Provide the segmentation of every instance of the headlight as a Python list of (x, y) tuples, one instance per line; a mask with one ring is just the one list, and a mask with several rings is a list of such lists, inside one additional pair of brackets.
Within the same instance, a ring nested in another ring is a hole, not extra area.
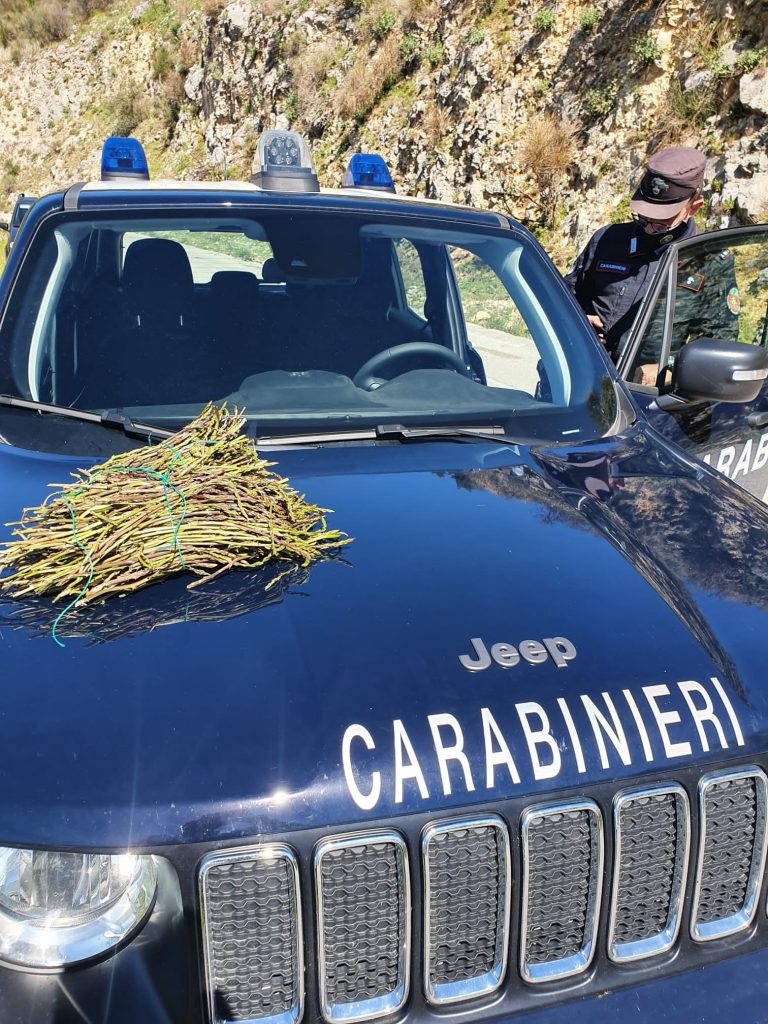
[(106, 952), (125, 940), (142, 924), (152, 907), (156, 890), (156, 872), (152, 857), (128, 854), (114, 855), (43, 851), (0, 847), (0, 958), (21, 965), (42, 968), (54, 968), (84, 960)]

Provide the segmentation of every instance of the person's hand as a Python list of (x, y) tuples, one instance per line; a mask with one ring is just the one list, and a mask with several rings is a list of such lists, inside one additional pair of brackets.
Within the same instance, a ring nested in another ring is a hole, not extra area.
[(594, 329), (601, 344), (605, 346), (606, 344), (606, 340), (604, 332), (604, 326), (603, 322), (599, 316), (595, 314), (588, 314), (587, 318), (589, 322)]
[(644, 364), (636, 367), (633, 377), (633, 382), (648, 386), (656, 386), (659, 372), (659, 364)]

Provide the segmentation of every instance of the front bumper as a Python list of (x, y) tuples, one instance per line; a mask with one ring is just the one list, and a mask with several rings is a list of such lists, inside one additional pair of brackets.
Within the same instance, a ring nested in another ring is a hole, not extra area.
[[(768, 1017), (768, 879), (763, 879), (756, 916), (750, 928), (729, 937), (702, 943), (692, 942), (686, 923), (675, 946), (668, 952), (643, 961), (618, 965), (608, 959), (605, 943), (609, 898), (603, 898), (596, 955), (585, 974), (537, 986), (526, 985), (519, 976), (516, 951), (518, 936), (514, 934), (506, 977), (501, 989), (491, 995), (439, 1010), (426, 1003), (420, 978), (422, 969), (419, 870), (412, 872), (414, 947), (411, 992), (402, 1012), (377, 1019), (372, 1024), (445, 1024), (446, 1017), (463, 1024), (581, 1024), (607, 1024), (628, 1019), (644, 1022), (679, 1024), (765, 1024)], [(234, 842), (180, 845), (142, 850), (155, 855), (158, 869), (158, 893), (154, 909), (138, 935), (110, 957), (58, 973), (45, 973), (0, 966), (0, 1024), (209, 1024), (205, 986), (197, 880), (201, 862), (213, 849), (230, 850), (249, 842), (245, 838)], [(295, 849), (300, 866), (305, 942), (305, 1006), (302, 1024), (323, 1024), (319, 1006), (311, 863), (318, 841), (330, 831), (326, 828), (268, 837)], [(411, 866), (418, 866), (418, 838), (432, 814), (423, 814), (385, 823), (401, 829), (409, 843)], [(482, 809), (502, 812), (515, 821), (519, 813), (503, 802)], [(610, 785), (594, 793), (608, 812)], [(520, 878), (519, 868), (513, 865), (512, 879)], [(690, 879), (686, 907), (690, 907)]]
[[(198, 997), (199, 981), (177, 943), (170, 941), (174, 928), (181, 924), (160, 905), (140, 937), (127, 948), (101, 964), (60, 975), (38, 976), (8, 969), (0, 972), (0, 1019), (5, 1024), (147, 1024), (199, 1024), (206, 1019)], [(764, 1024), (768, 1017), (768, 949), (761, 949), (675, 975), (656, 979), (649, 978), (622, 989), (581, 998), (576, 995), (561, 1005), (542, 1007), (526, 1013), (492, 1017), (501, 1024), (609, 1024), (630, 1020), (645, 1024)], [(412, 1006), (404, 1019), (414, 1021), (437, 1016)]]

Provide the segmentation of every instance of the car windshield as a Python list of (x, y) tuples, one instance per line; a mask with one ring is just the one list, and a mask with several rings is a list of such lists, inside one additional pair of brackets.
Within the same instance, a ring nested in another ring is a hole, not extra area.
[(234, 208), (213, 211), (61, 213), (44, 220), (22, 266), (0, 329), (0, 392), (90, 411), (120, 409), (132, 418), (167, 426), (191, 419), (210, 399), (241, 408), (258, 436), (364, 430), (383, 424), (496, 426), (521, 439), (578, 440), (604, 435), (617, 425), (618, 401), (614, 383), (548, 261), (522, 231), (459, 225), (438, 214), (343, 212), (302, 208)]

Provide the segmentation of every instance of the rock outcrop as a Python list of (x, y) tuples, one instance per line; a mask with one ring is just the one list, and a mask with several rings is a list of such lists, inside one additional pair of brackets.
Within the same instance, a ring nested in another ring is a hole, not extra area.
[[(0, 53), (0, 207), (8, 207), (17, 191), (38, 193), (98, 173), (99, 149), (107, 133), (137, 134), (146, 145), (155, 176), (206, 178), (247, 176), (260, 131), (292, 125), (310, 139), (323, 185), (338, 185), (348, 156), (363, 149), (383, 153), (402, 191), (503, 209), (540, 231), (561, 263), (601, 221), (626, 217), (628, 194), (648, 153), (663, 144), (695, 144), (710, 154), (706, 214), (710, 227), (768, 219), (768, 3), (759, 0), (629, 0), (610, 0), (601, 8), (570, 0), (553, 3), (534, 0), (267, 0), (144, 0), (117, 4), (75, 29), (65, 41), (20, 57)], [(562, 167), (543, 199), (539, 161), (548, 159), (547, 145), (559, 151)], [(531, 131), (546, 118), (556, 128), (531, 145)]]

